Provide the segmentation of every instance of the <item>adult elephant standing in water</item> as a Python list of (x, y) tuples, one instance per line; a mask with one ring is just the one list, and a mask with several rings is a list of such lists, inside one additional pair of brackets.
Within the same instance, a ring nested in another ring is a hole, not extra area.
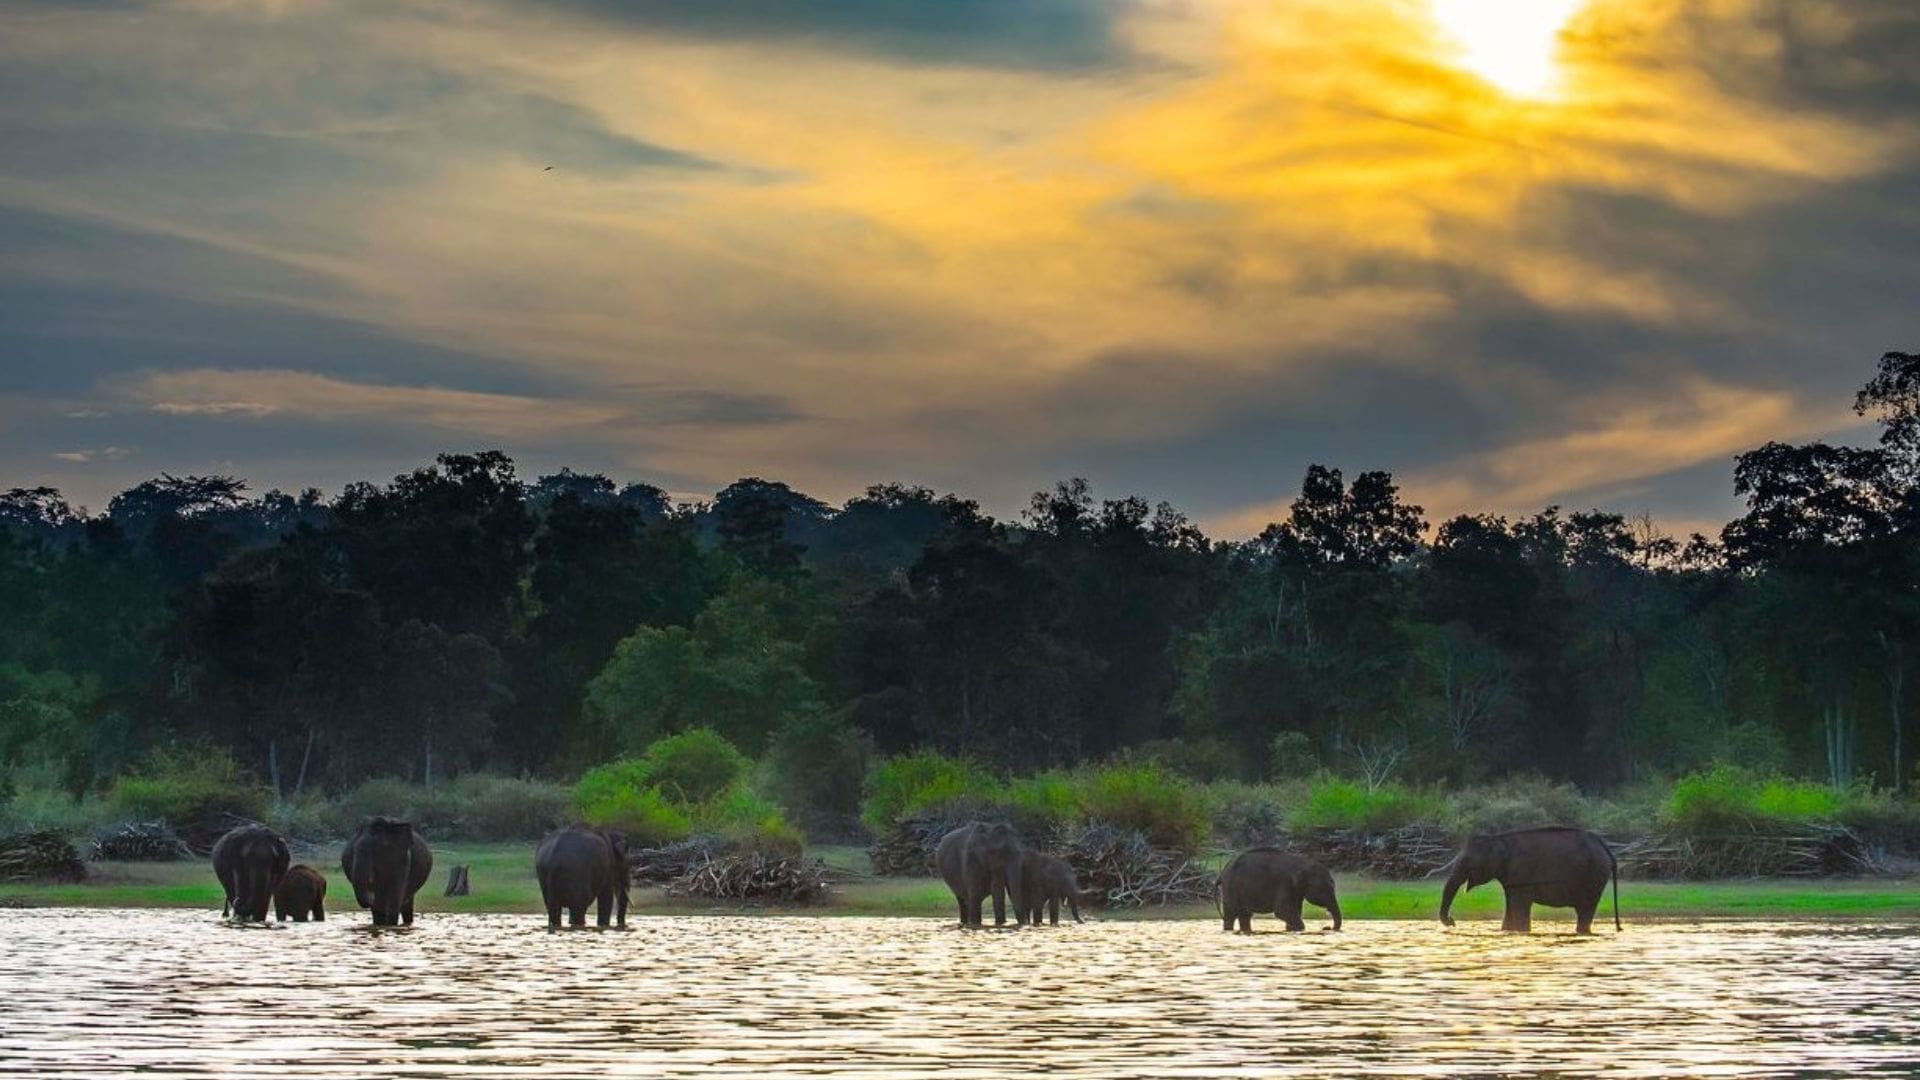
[(606, 929), (617, 905), (617, 926), (624, 928), (629, 902), (630, 872), (627, 839), (622, 833), (571, 826), (552, 833), (537, 847), (535, 867), (551, 930), (559, 930), (562, 909), (569, 913), (569, 925), (582, 928), (587, 905), (597, 904), (596, 925)]
[(225, 893), (222, 915), (243, 922), (263, 922), (267, 919), (269, 904), (290, 863), (290, 851), (284, 839), (265, 825), (253, 824), (231, 830), (216, 842), (211, 853), (213, 867)]
[(1505, 915), (1501, 929), (1511, 932), (1530, 932), (1532, 905), (1575, 908), (1578, 934), (1590, 934), (1592, 921), (1611, 877), (1613, 885), (1615, 930), (1620, 929), (1617, 862), (1605, 840), (1590, 831), (1568, 827), (1549, 827), (1472, 837), (1455, 861), (1444, 888), (1440, 917), (1445, 926), (1455, 925), (1449, 910), (1462, 884), (1469, 890), (1490, 880), (1500, 881), (1505, 894)]
[(414, 917), (414, 896), (431, 874), (433, 863), (431, 851), (418, 831), (408, 822), (377, 816), (360, 827), (342, 851), (342, 869), (361, 908), (371, 909), (375, 926), (411, 925)]
[(1004, 925), (1006, 904), (1009, 895), (1014, 899), (1016, 922), (1024, 926), (1027, 913), (1018, 910), (1022, 896), (1024, 846), (1017, 832), (1009, 825), (974, 822), (949, 832), (937, 845), (935, 861), (941, 875), (953, 892), (959, 905), (961, 926), (983, 927), (983, 903), (988, 894), (992, 895), (996, 926)]

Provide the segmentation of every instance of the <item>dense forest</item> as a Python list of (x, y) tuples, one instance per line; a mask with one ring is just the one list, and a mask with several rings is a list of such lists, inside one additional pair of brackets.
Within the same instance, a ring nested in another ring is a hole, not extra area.
[(1716, 538), (1663, 536), (1651, 523), (1597, 510), (1428, 520), (1386, 474), (1311, 466), (1288, 515), (1248, 542), (1212, 542), (1170, 505), (1098, 497), (1078, 479), (1037, 494), (1017, 520), (995, 520), (966, 498), (888, 483), (834, 508), (772, 480), (741, 479), (702, 504), (675, 505), (660, 488), (567, 471), (524, 482), (501, 452), (448, 454), (387, 484), (254, 496), (232, 476), (162, 476), (117, 495), (99, 515), (75, 511), (57, 490), (16, 488), (0, 495), (0, 760), (6, 782), (96, 791), (164, 747), (223, 747), (280, 795), (339, 789), (377, 775), (430, 783), (471, 770), (566, 778), (692, 726), (711, 726), (750, 755), (943, 751), (1011, 771), (1149, 754), (1201, 778), (1262, 778), (1325, 769), (1367, 781), (1470, 782), (1534, 773), (1596, 789), (1721, 762), (1900, 789), (1915, 775), (1908, 669), (1920, 660), (1920, 355), (1887, 353), (1855, 405), (1881, 425), (1878, 447), (1770, 444), (1738, 456), (1733, 480), (1747, 510)]

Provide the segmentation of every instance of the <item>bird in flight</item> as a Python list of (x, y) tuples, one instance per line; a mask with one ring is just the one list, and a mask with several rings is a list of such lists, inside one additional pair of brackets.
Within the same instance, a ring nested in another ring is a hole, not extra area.
[(543, 172), (544, 171), (553, 171), (554, 167), (549, 165), (544, 168)]

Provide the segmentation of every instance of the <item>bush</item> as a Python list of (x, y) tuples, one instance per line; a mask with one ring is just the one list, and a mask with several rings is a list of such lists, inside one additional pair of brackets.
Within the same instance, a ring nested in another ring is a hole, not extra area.
[(1771, 822), (1781, 823), (1828, 822), (1837, 820), (1843, 805), (1841, 794), (1823, 785), (1776, 776), (1765, 777), (1736, 765), (1720, 764), (1707, 771), (1682, 778), (1675, 783), (1662, 813), (1667, 822), (1683, 830), (1708, 832)]
[(118, 814), (111, 801), (94, 794), (75, 797), (59, 781), (60, 769), (52, 763), (38, 763), (14, 769), (12, 793), (0, 806), (0, 833), (52, 830), (71, 835), (84, 834), (111, 822)]
[(835, 829), (846, 830), (859, 815), (862, 784), (870, 765), (871, 747), (865, 736), (835, 717), (815, 711), (789, 721), (772, 739), (762, 769), (762, 790), (794, 813), (807, 818), (831, 821)]
[(1081, 804), (1087, 820), (1141, 832), (1154, 847), (1189, 853), (1196, 852), (1207, 836), (1209, 823), (1205, 802), (1193, 785), (1153, 765), (1119, 765), (1096, 768), (1088, 774), (1082, 786)]
[(1392, 784), (1371, 790), (1359, 782), (1329, 777), (1315, 783), (1303, 805), (1294, 809), (1291, 824), (1294, 828), (1338, 828), (1386, 831), (1417, 823), (1439, 823), (1445, 810), (1438, 798)]
[(647, 783), (649, 767), (646, 762), (629, 759), (596, 768), (584, 774), (575, 786), (574, 800), (581, 817), (588, 824), (618, 829), (625, 832), (635, 847), (651, 847), (683, 839), (691, 833), (692, 824), (689, 814)]
[(259, 821), (266, 816), (270, 800), (268, 791), (241, 768), (228, 751), (218, 748), (192, 746), (158, 748), (141, 771), (116, 781), (110, 799), (121, 814), (142, 821), (160, 820), (183, 826), (231, 816)]
[(1449, 802), (1450, 817), (1459, 830), (1468, 833), (1489, 833), (1551, 825), (1590, 826), (1595, 816), (1589, 803), (1571, 784), (1556, 783), (1537, 777), (1516, 777), (1496, 784), (1465, 789), (1454, 794)]
[(444, 786), (455, 809), (456, 824), (448, 834), (450, 838), (488, 842), (538, 839), (568, 822), (572, 808), (572, 794), (565, 786), (555, 783), (480, 774), (463, 775)]
[(705, 803), (735, 787), (745, 776), (751, 764), (727, 739), (709, 728), (693, 728), (658, 740), (649, 745), (643, 757), (648, 783), (668, 797), (685, 804)]
[(998, 785), (990, 775), (970, 761), (948, 757), (932, 750), (889, 759), (869, 773), (866, 785), (867, 796), (862, 805), (862, 819), (875, 834), (885, 832), (900, 820), (922, 811), (965, 801), (995, 802), (1000, 794)]
[(1231, 746), (1218, 738), (1154, 740), (1140, 745), (1129, 754), (1130, 760), (1157, 766), (1192, 780), (1203, 782), (1232, 779), (1247, 779), (1258, 767), (1249, 768), (1249, 762)]
[(1269, 776), (1276, 780), (1299, 779), (1313, 776), (1321, 770), (1322, 764), (1314, 748), (1313, 741), (1307, 734), (1297, 731), (1282, 731), (1275, 735), (1269, 745)]
[(692, 828), (701, 834), (718, 836), (741, 850), (768, 855), (799, 856), (804, 848), (804, 836), (787, 821), (779, 806), (743, 788), (737, 788), (701, 806), (694, 812)]
[(1029, 840), (1037, 842), (1056, 834), (1075, 822), (1081, 810), (1081, 794), (1079, 786), (1071, 776), (1058, 773), (1049, 773), (1011, 781), (1004, 789), (1001, 804), (1009, 821)]
[(1214, 834), (1232, 847), (1241, 848), (1276, 844), (1283, 841), (1287, 817), (1284, 806), (1291, 802), (1290, 793), (1277, 786), (1225, 782), (1209, 785), (1206, 792)]

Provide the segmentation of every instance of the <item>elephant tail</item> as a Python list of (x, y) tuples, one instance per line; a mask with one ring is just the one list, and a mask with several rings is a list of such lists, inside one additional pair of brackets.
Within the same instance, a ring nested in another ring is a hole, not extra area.
[(1622, 927), (1619, 911), (1618, 892), (1618, 861), (1609, 845), (1608, 850), (1611, 869), (1612, 891), (1613, 911), (1617, 932), (1621, 931)]

